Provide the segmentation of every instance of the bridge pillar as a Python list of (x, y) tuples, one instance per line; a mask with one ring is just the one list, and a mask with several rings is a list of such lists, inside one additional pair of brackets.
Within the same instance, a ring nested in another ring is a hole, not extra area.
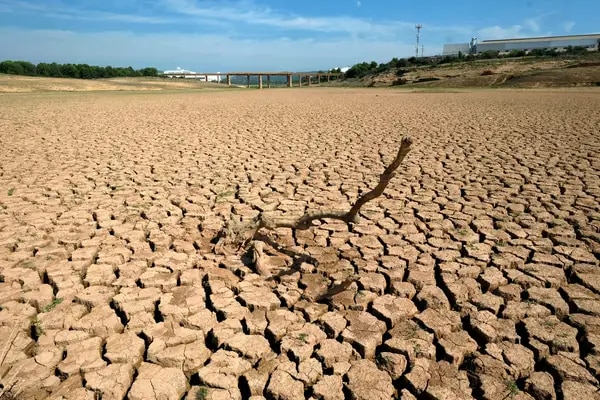
[(321, 76), (319, 73), (317, 76), (317, 84), (320, 84), (321, 82)]
[(267, 87), (270, 88), (271, 88), (271, 76), (269, 75), (267, 75)]
[(327, 77), (327, 82), (330, 82), (330, 75), (328, 72)]
[(311, 84), (311, 79), (312, 81), (311, 77), (312, 78), (309, 74), (307, 77), (308, 85), (310, 88)]
[(231, 86), (231, 76), (229, 75), (226, 76), (227, 84), (229, 86)]
[(302, 76), (300, 75), (298, 75), (299, 81), (299, 87), (302, 87)]
[(287, 78), (287, 85), (290, 89), (293, 85), (293, 77), (292, 75), (288, 75)]
[(247, 75), (247, 88), (250, 88), (250, 75)]
[(258, 75), (258, 85), (259, 89), (263, 89), (263, 84), (262, 75)]

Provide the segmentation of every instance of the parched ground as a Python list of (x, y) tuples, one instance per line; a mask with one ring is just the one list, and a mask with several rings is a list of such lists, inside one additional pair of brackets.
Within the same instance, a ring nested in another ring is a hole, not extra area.
[[(597, 399), (600, 371), (600, 91), (487, 91), (455, 93), (409, 93), (390, 90), (283, 89), (279, 90), (197, 93), (16, 94), (0, 96), (0, 374), (4, 385), (24, 399), (346, 399), (432, 398), (437, 399)], [(245, 258), (215, 254), (210, 241), (232, 213), (247, 219), (261, 210), (296, 215), (307, 209), (346, 208), (363, 192), (374, 186), (405, 133), (413, 137), (416, 144), (382, 198), (364, 206), (361, 222), (351, 227), (331, 220), (302, 233), (283, 229), (264, 237), (273, 278), (257, 275)]]

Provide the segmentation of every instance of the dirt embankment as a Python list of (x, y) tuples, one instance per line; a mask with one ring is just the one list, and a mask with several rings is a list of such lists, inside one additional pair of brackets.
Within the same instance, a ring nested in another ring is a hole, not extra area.
[(448, 64), (432, 67), (424, 67), (393, 69), (380, 74), (372, 75), (358, 79), (332, 83), (331, 86), (341, 85), (352, 86), (383, 87), (396, 85), (409, 87), (438, 88), (496, 87), (513, 88), (536, 88), (600, 86), (600, 56), (599, 59), (581, 60), (539, 60), (531, 59), (489, 60)]
[(228, 85), (209, 82), (207, 83), (191, 79), (140, 78), (117, 78), (90, 80), (65, 78), (32, 77), (0, 74), (0, 93), (21, 93), (44, 92), (74, 92), (97, 91), (153, 91), (176, 90), (211, 89), (226, 89)]

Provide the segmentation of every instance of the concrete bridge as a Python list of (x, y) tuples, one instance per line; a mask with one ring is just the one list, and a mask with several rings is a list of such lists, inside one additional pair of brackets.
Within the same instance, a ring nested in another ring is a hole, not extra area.
[(271, 86), (271, 76), (286, 76), (286, 87), (293, 87), (293, 77), (298, 76), (298, 86), (302, 87), (302, 78), (306, 78), (307, 82), (307, 86), (311, 86), (313, 82), (313, 78), (316, 78), (316, 83), (320, 84), (322, 80), (328, 82), (333, 78), (340, 78), (344, 73), (322, 72), (324, 73), (310, 72), (229, 72), (227, 73), (168, 73), (161, 75), (167, 77), (202, 78), (202, 76), (207, 83), (209, 76), (216, 76), (219, 83), (221, 82), (221, 77), (225, 75), (228, 86), (231, 86), (231, 76), (241, 76), (247, 78), (247, 87), (250, 87), (250, 76), (258, 76), (258, 85), (259, 89), (263, 89), (263, 77), (266, 77), (266, 86), (270, 88)]

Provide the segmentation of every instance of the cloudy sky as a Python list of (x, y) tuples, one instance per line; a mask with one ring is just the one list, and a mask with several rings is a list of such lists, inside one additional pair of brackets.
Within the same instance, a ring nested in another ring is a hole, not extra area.
[(135, 68), (154, 66), (161, 70), (179, 67), (204, 72), (254, 70), (315, 70), (350, 65), (363, 61), (386, 62), (393, 57), (412, 56), (415, 46), (415, 24), (422, 23), (421, 40), (426, 55), (439, 54), (444, 43), (466, 42), (473, 36), (483, 39), (588, 33), (597, 33), (599, 28), (600, 2), (593, 0), (452, 0), (301, 0), (101, 0), (0, 0), (0, 60), (15, 59), (34, 62), (85, 63), (96, 65), (131, 66)]

